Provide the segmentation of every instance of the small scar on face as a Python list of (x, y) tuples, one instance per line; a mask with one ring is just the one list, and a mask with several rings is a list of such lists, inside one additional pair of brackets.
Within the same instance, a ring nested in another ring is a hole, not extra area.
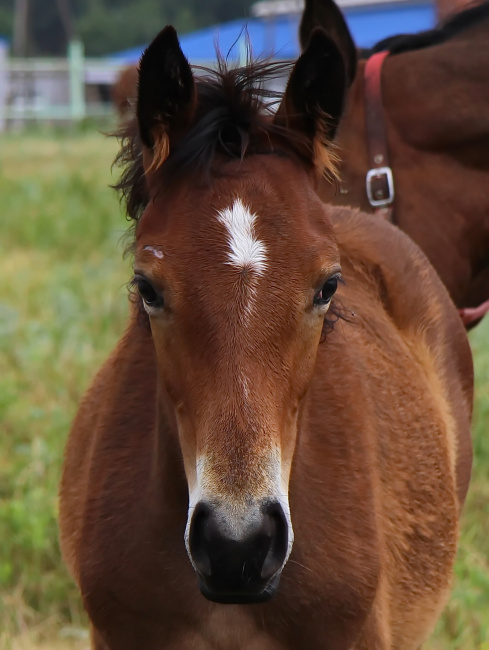
[(161, 259), (165, 256), (164, 255), (161, 249), (157, 247), (147, 245), (143, 247), (143, 250), (149, 251), (149, 252), (153, 253), (154, 256), (160, 259)]

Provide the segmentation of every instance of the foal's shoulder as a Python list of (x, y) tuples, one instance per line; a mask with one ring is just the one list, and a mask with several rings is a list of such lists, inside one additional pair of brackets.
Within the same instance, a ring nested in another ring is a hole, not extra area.
[(457, 489), (460, 505), (464, 502), (470, 477), (471, 455), (470, 425), (473, 397), (473, 373), (472, 356), (465, 329), (459, 314), (442, 282), (424, 254), (410, 238), (394, 226), (377, 217), (350, 208), (328, 208), (339, 244), (342, 268), (347, 285), (354, 285), (360, 307), (364, 307), (371, 318), (370, 326), (374, 328), (387, 317), (391, 324), (400, 332), (406, 346), (418, 363), (440, 388), (441, 401), (455, 423), (457, 458)]
[(449, 382), (459, 382), (463, 394), (464, 410), (471, 413), (473, 382), (472, 356), (465, 329), (457, 309), (436, 272), (420, 248), (404, 233), (396, 227), (380, 218), (351, 208), (331, 207), (328, 211), (334, 227), (340, 250), (342, 270), (347, 284), (355, 286), (365, 304), (374, 301), (378, 307), (368, 310), (375, 317), (380, 309), (402, 334), (407, 344), (430, 357)]
[(353, 282), (363, 285), (364, 291), (376, 293), (387, 311), (399, 328), (403, 329), (416, 328), (437, 324), (448, 318), (460, 320), (446, 289), (428, 260), (419, 247), (406, 235), (396, 227), (379, 217), (367, 214), (353, 208), (331, 207), (329, 215), (333, 223), (340, 250), (342, 266)]
[(421, 342), (440, 360), (448, 373), (461, 376), (469, 404), (472, 398), (472, 357), (465, 329), (457, 309), (438, 275), (420, 248), (404, 233), (396, 227), (380, 218), (351, 208), (332, 207), (328, 208), (340, 249), (341, 262), (347, 284), (357, 285), (367, 301), (372, 297), (380, 305), (396, 327), (409, 339)]

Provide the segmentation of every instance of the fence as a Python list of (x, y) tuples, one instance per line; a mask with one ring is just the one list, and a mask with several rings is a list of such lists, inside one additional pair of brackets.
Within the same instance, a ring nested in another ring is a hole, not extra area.
[[(84, 56), (83, 45), (78, 41), (70, 42), (67, 58), (8, 58), (6, 44), (0, 40), (0, 131), (33, 123), (70, 123), (82, 121), (86, 118), (102, 119), (112, 116), (114, 112), (112, 97), (112, 87), (120, 72), (127, 64), (116, 60), (87, 58)], [(238, 44), (239, 56), (237, 63), (244, 64), (247, 56), (246, 39), (241, 37)], [(286, 77), (270, 82), (269, 89), (280, 91), (284, 89)], [(211, 67), (215, 65), (215, 61), (199, 60), (192, 63)]]
[(6, 46), (0, 42), (0, 131), (7, 129), (11, 126), (21, 126), (28, 123), (39, 122), (65, 123), (80, 121), (88, 117), (97, 119), (112, 115), (111, 88), (121, 69), (122, 64), (110, 60), (85, 58), (82, 44), (77, 40), (69, 45), (67, 59), (31, 58), (8, 58)]

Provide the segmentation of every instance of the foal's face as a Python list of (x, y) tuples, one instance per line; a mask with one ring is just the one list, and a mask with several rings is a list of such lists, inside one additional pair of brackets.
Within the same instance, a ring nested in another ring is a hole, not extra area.
[(293, 533), (288, 501), (289, 476), (296, 441), (298, 415), (313, 372), (323, 324), (340, 270), (338, 253), (332, 230), (307, 174), (290, 160), (271, 155), (228, 164), (232, 175), (218, 179), (205, 189), (195, 189), (191, 183), (183, 184), (150, 203), (138, 227), (135, 267), (136, 281), (151, 323), (165, 408), (171, 409), (176, 419), (189, 490), (189, 507), (186, 546), (205, 595), (223, 602), (252, 602), (270, 597), (293, 545)]
[[(339, 258), (332, 229), (312, 186), (318, 170), (330, 169), (329, 145), (341, 113), (345, 84), (345, 70), (340, 51), (322, 31), (313, 32), (308, 48), (294, 66), (282, 101), (273, 119), (266, 111), (259, 85), (265, 80), (261, 66), (251, 66), (196, 82), (173, 29), (168, 26), (156, 38), (140, 60), (137, 119), (148, 202), (136, 232), (135, 281), (151, 322), (159, 372), (160, 406), (170, 422), (175, 421), (189, 489), (189, 506), (185, 543), (205, 597), (220, 602), (246, 603), (267, 600), (274, 592), (294, 541), (288, 500), (289, 480), (301, 410), (312, 376), (323, 324), (339, 275)], [(202, 161), (206, 161), (210, 179), (207, 184), (199, 182)]]

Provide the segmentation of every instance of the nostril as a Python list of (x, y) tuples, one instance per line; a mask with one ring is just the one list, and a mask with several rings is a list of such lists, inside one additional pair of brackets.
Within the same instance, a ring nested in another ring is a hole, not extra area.
[(204, 577), (210, 577), (212, 573), (211, 562), (208, 550), (208, 545), (210, 536), (211, 520), (211, 511), (209, 507), (202, 503), (198, 503), (193, 514), (189, 535), (189, 547), (192, 559), (198, 572)]
[(264, 525), (264, 530), (269, 538), (270, 542), (267, 554), (263, 563), (261, 574), (262, 579), (266, 580), (272, 578), (282, 567), (287, 555), (288, 547), (288, 527), (286, 518), (283, 509), (279, 503), (270, 503), (263, 509)]
[(188, 536), (188, 549), (192, 562), (200, 580), (200, 587), (203, 595), (217, 602), (256, 602), (268, 599), (277, 587), (280, 573), (288, 553), (288, 524), (281, 505), (277, 502), (262, 503), (260, 507), (250, 508), (242, 514), (240, 518), (229, 516), (229, 511), (201, 502), (196, 505), (191, 518)]

